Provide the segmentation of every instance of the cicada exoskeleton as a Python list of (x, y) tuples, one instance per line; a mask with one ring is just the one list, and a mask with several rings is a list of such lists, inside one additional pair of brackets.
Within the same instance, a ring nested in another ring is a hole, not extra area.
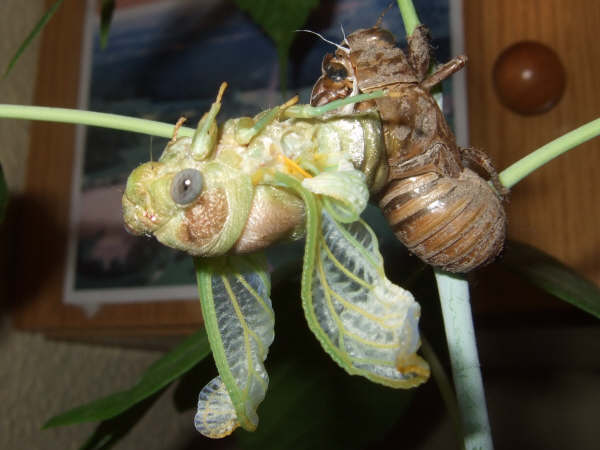
[[(311, 105), (322, 105), (334, 100), (352, 95), (386, 89), (389, 96), (351, 106), (354, 111), (376, 107), (381, 116), (389, 169), (388, 183), (378, 198), (379, 204), (398, 238), (413, 253), (427, 263), (452, 272), (466, 272), (493, 260), (501, 251), (505, 237), (506, 219), (501, 196), (506, 193), (498, 181), (496, 172), (486, 154), (478, 149), (460, 149), (437, 103), (430, 91), (433, 87), (464, 66), (467, 57), (459, 56), (430, 73), (430, 50), (428, 30), (420, 25), (409, 38), (407, 53), (399, 48), (393, 34), (377, 26), (359, 30), (347, 36), (334, 55), (329, 54), (323, 59), (322, 74), (312, 90)], [(496, 189), (481, 177), (479, 173), (487, 175)]]

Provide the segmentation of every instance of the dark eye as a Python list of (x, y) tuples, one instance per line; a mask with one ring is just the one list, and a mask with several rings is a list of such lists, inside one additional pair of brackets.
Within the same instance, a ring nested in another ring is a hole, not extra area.
[(334, 81), (342, 81), (347, 78), (348, 74), (347, 70), (343, 65), (339, 63), (331, 62), (325, 68), (325, 72), (328, 77)]
[(184, 169), (176, 174), (173, 179), (170, 192), (173, 201), (178, 204), (184, 205), (192, 202), (201, 193), (203, 185), (203, 176), (197, 169)]

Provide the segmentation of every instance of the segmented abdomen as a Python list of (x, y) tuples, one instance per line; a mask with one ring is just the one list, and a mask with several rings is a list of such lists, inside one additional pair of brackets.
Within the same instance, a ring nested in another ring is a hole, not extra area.
[(502, 249), (505, 236), (505, 213), (500, 200), (488, 183), (466, 167), (457, 178), (442, 176), (433, 172), (411, 177), (401, 178), (391, 181), (379, 203), (397, 238), (412, 252), (428, 264), (453, 272), (466, 272), (494, 259)]

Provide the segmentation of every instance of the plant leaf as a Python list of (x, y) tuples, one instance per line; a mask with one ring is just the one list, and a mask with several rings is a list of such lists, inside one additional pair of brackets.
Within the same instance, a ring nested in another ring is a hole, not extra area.
[(106, 48), (109, 36), (110, 26), (112, 19), (115, 7), (115, 0), (102, 0), (100, 19), (100, 44), (102, 49)]
[(4, 221), (8, 204), (9, 198), (9, 194), (2, 166), (0, 163), (0, 224)]
[(282, 91), (285, 91), (285, 87), (287, 78), (287, 63), (289, 51), (294, 38), (294, 31), (302, 27), (308, 17), (309, 12), (319, 4), (319, 0), (296, 0), (292, 1), (284, 0), (235, 0), (238, 7), (249, 14), (255, 22), (261, 26), (269, 37), (274, 41), (276, 46), (279, 60), (280, 72), (280, 83)]
[(117, 416), (165, 387), (171, 382), (179, 377), (205, 358), (210, 352), (206, 331), (202, 329), (186, 339), (173, 350), (150, 366), (142, 376), (138, 383), (128, 390), (118, 392), (58, 415), (47, 421), (43, 428), (68, 425), (77, 423), (104, 420)]
[(286, 361), (281, 361), (269, 370), (272, 374), (269, 394), (261, 406), (261, 426), (253, 433), (238, 433), (236, 438), (242, 448), (250, 450), (276, 450), (283, 449), (306, 450), (340, 450), (363, 449), (367, 444), (380, 441), (385, 434), (406, 411), (414, 394), (414, 390), (392, 390), (369, 382), (362, 378), (348, 376), (325, 359), (308, 360), (301, 351), (291, 359), (288, 351)]
[(133, 406), (120, 415), (101, 422), (87, 440), (80, 448), (80, 450), (105, 450), (111, 448), (130, 432), (133, 427), (139, 422), (163, 392), (163, 389)]
[(228, 435), (239, 426), (251, 432), (258, 426), (257, 408), (264, 398), (268, 384), (268, 377), (263, 364), (274, 336), (274, 317), (270, 297), (270, 283), (266, 267), (266, 259), (260, 255), (228, 256), (212, 258), (195, 258), (197, 277), (203, 316), (213, 355), (219, 374), (204, 387), (199, 395), (195, 426), (200, 433), (211, 438), (220, 438)]
[(54, 14), (61, 5), (64, 0), (57, 0), (48, 10), (42, 17), (35, 26), (19, 47), (14, 55), (11, 59), (3, 75), (3, 78), (7, 76), (22, 54), (30, 44), (33, 40), (43, 29), (46, 24)]
[(510, 270), (551, 294), (595, 316), (600, 319), (600, 288), (575, 271), (549, 255), (532, 246), (522, 243), (512, 241), (506, 245), (506, 251), (501, 261)]

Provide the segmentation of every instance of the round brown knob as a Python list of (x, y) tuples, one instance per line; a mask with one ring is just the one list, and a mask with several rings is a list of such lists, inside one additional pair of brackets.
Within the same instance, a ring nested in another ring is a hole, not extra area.
[(529, 41), (521, 41), (504, 50), (497, 59), (493, 71), (494, 84), (501, 102), (510, 109), (521, 114), (539, 114), (547, 111), (553, 107), (560, 99), (564, 90), (566, 81), (565, 70), (557, 55), (552, 49), (541, 43)]

